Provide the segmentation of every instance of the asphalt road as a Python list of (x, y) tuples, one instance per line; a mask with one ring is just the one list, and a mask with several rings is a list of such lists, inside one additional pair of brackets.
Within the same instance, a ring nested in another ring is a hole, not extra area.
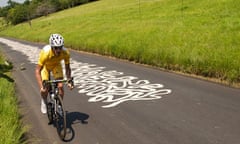
[(0, 48), (14, 64), (14, 80), (15, 80), (20, 109), (22, 113), (24, 123), (28, 125), (29, 129), (29, 143), (54, 144), (62, 143), (81, 144), (240, 144), (240, 90), (222, 85), (198, 79), (172, 73), (162, 71), (114, 59), (96, 55), (71, 51), (72, 60), (71, 61), (72, 70), (75, 81), (76, 88), (72, 91), (65, 89), (66, 93), (64, 100), (65, 107), (67, 111), (67, 119), (68, 133), (65, 143), (58, 138), (56, 130), (52, 125), (48, 125), (47, 116), (40, 113), (40, 100), (39, 91), (34, 74), (34, 70), (37, 60), (39, 51), (42, 45), (26, 42), (18, 42), (11, 40), (0, 38)]

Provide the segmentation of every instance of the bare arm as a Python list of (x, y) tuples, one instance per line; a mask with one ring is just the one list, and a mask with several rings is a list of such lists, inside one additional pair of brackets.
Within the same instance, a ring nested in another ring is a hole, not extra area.
[(68, 85), (69, 89), (71, 90), (75, 87), (74, 86), (71, 76), (71, 71), (70, 64), (66, 64), (65, 66), (66, 74), (68, 80), (71, 80), (70, 84), (69, 82)]
[(65, 67), (67, 79), (71, 79), (71, 71), (70, 64), (66, 64)]
[(35, 75), (40, 88), (40, 89), (43, 88), (41, 75), (41, 71), (43, 67), (39, 65), (37, 65), (35, 71)]

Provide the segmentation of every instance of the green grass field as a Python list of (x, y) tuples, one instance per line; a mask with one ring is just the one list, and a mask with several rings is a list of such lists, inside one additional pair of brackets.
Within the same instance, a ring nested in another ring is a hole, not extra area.
[(0, 143), (3, 144), (20, 144), (25, 143), (24, 137), (24, 133), (27, 129), (22, 126), (20, 116), (18, 112), (18, 108), (17, 99), (15, 96), (14, 84), (14, 80), (12, 79), (10, 71), (13, 67), (11, 65), (7, 65), (3, 62), (5, 61), (0, 53), (0, 104), (0, 134), (1, 132)]
[(240, 82), (240, 18), (240, 1), (234, 0), (204, 0), (200, 1), (192, 0), (101, 0), (94, 2), (60, 12), (36, 19), (31, 22), (31, 26), (27, 23), (20, 24), (16, 26), (12, 26), (0, 31), (0, 36), (8, 36), (38, 42), (48, 43), (48, 38), (51, 33), (61, 33), (65, 38), (66, 47), (115, 57), (171, 70), (213, 78), (232, 84)]

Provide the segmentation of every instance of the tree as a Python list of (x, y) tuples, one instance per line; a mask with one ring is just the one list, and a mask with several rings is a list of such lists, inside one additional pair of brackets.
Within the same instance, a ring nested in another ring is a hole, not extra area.
[(70, 8), (69, 0), (59, 0), (60, 6), (58, 7), (62, 10), (65, 9)]
[(8, 0), (7, 5), (8, 3), (8, 6), (12, 8), (16, 6), (16, 5), (20, 5), (18, 3), (11, 0)]
[(24, 0), (26, 1), (22, 4), (20, 4), (14, 1), (10, 0), (7, 1), (8, 5), (5, 7), (0, 7), (0, 17), (4, 17), (5, 20), (13, 24), (17, 24), (25, 21), (29, 21), (34, 18), (42, 16), (46, 16), (51, 13), (61, 10), (76, 6), (82, 4), (93, 1), (97, 1), (95, 0)]
[(15, 25), (16, 24), (26, 21), (28, 16), (27, 13), (28, 15), (28, 9), (21, 5), (19, 5), (15, 6), (14, 8), (12, 8), (8, 11), (7, 20), (9, 22), (10, 22)]
[(5, 7), (1, 8), (0, 6), (0, 17), (6, 17), (8, 13), (9, 7)]
[(56, 11), (56, 9), (54, 5), (50, 4), (47, 2), (41, 4), (37, 7), (36, 12), (36, 14), (39, 16), (47, 16), (47, 15)]

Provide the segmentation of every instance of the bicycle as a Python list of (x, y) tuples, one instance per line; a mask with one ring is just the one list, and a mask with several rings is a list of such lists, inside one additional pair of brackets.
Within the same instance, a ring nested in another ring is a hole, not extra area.
[[(66, 114), (63, 103), (63, 100), (59, 94), (58, 83), (65, 83), (69, 81), (62, 79), (60, 80), (47, 80), (43, 81), (43, 85), (48, 88), (47, 107), (47, 115), (49, 120), (49, 124), (54, 124), (55, 128), (56, 126), (57, 132), (58, 134), (61, 139), (64, 140), (67, 131), (66, 122)], [(71, 80), (72, 84), (73, 82), (73, 77)]]

